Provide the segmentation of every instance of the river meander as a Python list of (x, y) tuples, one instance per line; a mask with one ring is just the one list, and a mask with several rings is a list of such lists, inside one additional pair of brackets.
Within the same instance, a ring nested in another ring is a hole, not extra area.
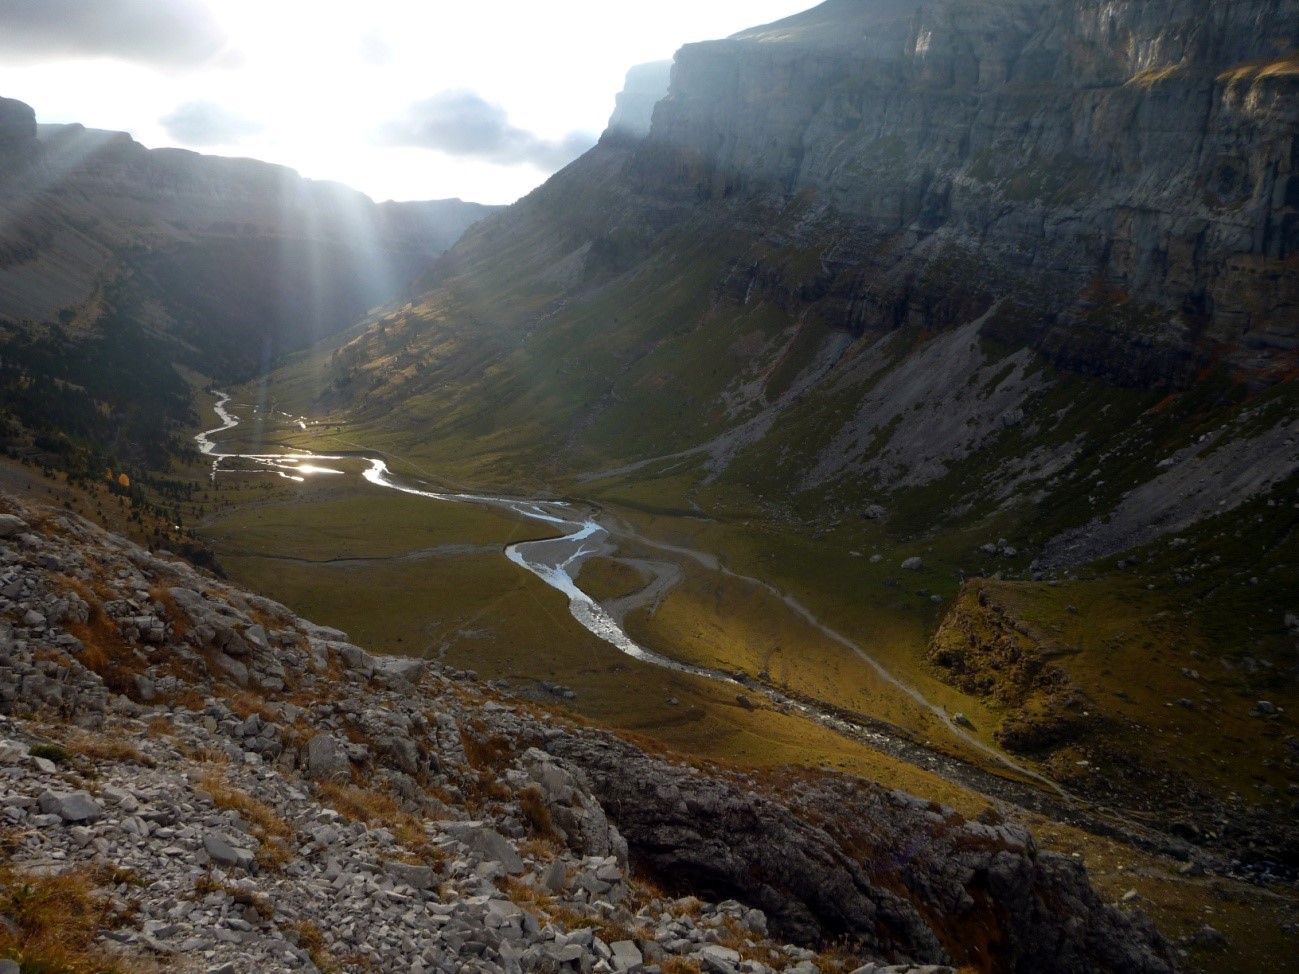
[[(898, 681), (856, 643), (830, 629), (800, 603), (759, 580), (733, 574), (706, 553), (677, 548), (634, 535), (639, 542), (688, 557), (708, 567), (769, 589), (808, 621), (869, 663), (883, 678), (912, 697), (941, 720), (954, 735), (1015, 776), (1009, 779), (965, 760), (936, 751), (892, 727), (809, 700), (797, 698), (744, 675), (685, 664), (640, 645), (629, 636), (615, 616), (576, 584), (583, 560), (598, 554), (613, 555), (618, 551), (615, 535), (627, 535), (626, 525), (612, 532), (599, 521), (600, 514), (563, 501), (526, 499), (499, 495), (438, 491), (423, 483), (410, 483), (392, 472), (384, 458), (367, 452), (324, 454), (303, 450), (257, 453), (223, 452), (214, 437), (236, 428), (241, 422), (229, 409), (230, 395), (218, 392), (214, 409), (222, 424), (194, 437), (202, 453), (212, 458), (214, 478), (227, 461), (244, 460), (267, 472), (297, 482), (316, 476), (347, 476), (347, 465), (362, 463), (361, 476), (372, 485), (444, 503), (481, 504), (553, 527), (556, 536), (511, 544), (503, 549), (503, 556), (565, 595), (574, 620), (617, 651), (642, 662), (726, 684), (765, 700), (780, 711), (808, 719), (851, 739), (989, 796), (1006, 800), (1105, 834), (1120, 833), (1149, 845), (1161, 844), (1148, 829), (1088, 810), (1052, 780), (1010, 759), (955, 725), (948, 714), (909, 686)], [(305, 420), (288, 417), (297, 425), (308, 428)]]

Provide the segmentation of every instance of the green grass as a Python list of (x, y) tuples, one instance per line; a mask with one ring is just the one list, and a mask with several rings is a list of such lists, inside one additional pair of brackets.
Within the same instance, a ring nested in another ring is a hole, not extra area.
[[(345, 483), (339, 478), (313, 478), (311, 485), (297, 489), (293, 500), (240, 509), (219, 517), (206, 530), (227, 551), (274, 552), (285, 558), (318, 561), (346, 558), (386, 558), (439, 546), (462, 545), (504, 547), (507, 543), (546, 535), (534, 522), (524, 522), (480, 505), (438, 501), (354, 483), (359, 475), (352, 469)], [(345, 462), (337, 464), (339, 469), (357, 466)]]
[(639, 591), (645, 586), (647, 579), (641, 571), (620, 561), (605, 557), (594, 557), (585, 561), (576, 579), (578, 586), (598, 602), (604, 602)]

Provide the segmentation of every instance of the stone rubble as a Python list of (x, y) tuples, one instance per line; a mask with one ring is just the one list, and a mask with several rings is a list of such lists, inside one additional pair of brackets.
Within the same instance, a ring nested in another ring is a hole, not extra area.
[[(381, 971), (386, 972), (709, 972), (715, 974), (947, 971), (949, 934), (930, 930), (921, 915), (960, 914), (974, 903), (965, 887), (1005, 899), (1008, 910), (1031, 915), (1034, 885), (1076, 868), (1061, 885), (1074, 916), (1060, 918), (1099, 959), (1093, 970), (1170, 971), (1169, 948), (1138, 915), (1101, 905), (1077, 868), (1036, 852), (1023, 830), (954, 824), (949, 811), (872, 785), (861, 806), (902, 843), (928, 833), (938, 849), (970, 844), (934, 877), (873, 885), (866, 866), (774, 798), (756, 796), (753, 781), (655, 759), (608, 733), (562, 726), (554, 716), (493, 692), (469, 674), (419, 660), (373, 657), (340, 632), (299, 619), (278, 603), (243, 593), (182, 562), (150, 554), (69, 514), (25, 509), (10, 499), (0, 520), (0, 830), (13, 847), (10, 868), (39, 875), (91, 870), (122, 921), (101, 934), (105, 949), (156, 956), (169, 970), (207, 972)], [(628, 866), (631, 860), (659, 864), (661, 877), (745, 896), (713, 902), (663, 892)], [(1027, 971), (1035, 937), (1064, 930), (1037, 916), (1023, 931), (1006, 919), (1013, 964)], [(834, 967), (811, 947), (849, 934), (858, 960)], [(765, 843), (777, 866), (746, 853), (740, 842)], [(872, 944), (858, 918), (892, 934), (889, 943)], [(796, 880), (770, 871), (791, 863), (806, 873)], [(844, 895), (841, 917), (819, 899)], [(702, 818), (736, 829), (732, 840)], [(842, 781), (824, 795), (843, 802)], [(912, 897), (938, 897), (926, 908)]]

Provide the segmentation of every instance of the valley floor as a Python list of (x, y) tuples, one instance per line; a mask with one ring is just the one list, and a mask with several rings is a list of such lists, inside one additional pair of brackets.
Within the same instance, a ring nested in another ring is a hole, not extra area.
[[(749, 698), (676, 675), (650, 670), (614, 653), (572, 623), (558, 594), (505, 569), (478, 526), (442, 534), (442, 543), (462, 546), (439, 553), (410, 544), (410, 528), (434, 520), (482, 519), (484, 512), (392, 510), (374, 493), (358, 498), (333, 483), (290, 488), (242, 487), (229, 515), (212, 517), (206, 529), (237, 578), (354, 631), (359, 626), (384, 651), (430, 655), (478, 670), (545, 704), (559, 703), (607, 724), (647, 733), (682, 751), (769, 767), (789, 762), (840, 767), (954, 804), (972, 815), (990, 799), (1027, 820), (1036, 820), (1070, 850), (1103, 850), (1114, 884), (1153, 877), (1163, 916), (1190, 936), (1197, 920), (1221, 910), (1227, 887), (1247, 891), (1237, 919), (1254, 930), (1249, 942), (1285, 945), (1294, 935), (1293, 903), (1253, 894), (1229, 880), (1188, 878), (1185, 866), (1137, 850), (1142, 847), (1193, 856), (1214, 875), (1234, 872), (1230, 860), (1161, 832), (1158, 818), (1124, 818), (1102, 796), (1055, 808), (1054, 825), (1024, 809), (1049, 803), (1041, 792), (986, 773), (1006, 774), (1006, 766), (943, 732), (946, 723), (828, 639), (771, 589), (716, 572), (716, 556), (696, 550), (702, 537), (732, 564), (755, 556), (734, 546), (743, 536), (695, 514), (687, 516), (622, 505), (600, 493), (607, 522), (624, 524), (618, 555), (588, 561), (579, 582), (620, 614), (635, 638), (690, 663), (727, 669), (837, 707), (866, 726), (896, 732), (910, 752), (860, 745)], [(970, 712), (975, 728), (995, 723), (980, 717), (980, 703), (935, 679), (932, 668), (901, 670), (921, 682), (940, 715)], [(288, 565), (281, 559), (308, 539), (334, 536), (335, 547), (368, 557), (364, 568), (313, 549)], [(393, 599), (392, 612), (366, 613), (361, 588)], [(277, 442), (316, 446), (316, 438), (282, 430)], [(496, 544), (520, 539), (518, 523), (499, 532)], [(358, 520), (349, 520), (347, 505), (360, 501), (366, 509)], [(1211, 949), (1197, 949), (1214, 969)], [(391, 549), (375, 561), (374, 545)], [(794, 567), (805, 556), (790, 548)], [(871, 563), (853, 554), (847, 564)]]

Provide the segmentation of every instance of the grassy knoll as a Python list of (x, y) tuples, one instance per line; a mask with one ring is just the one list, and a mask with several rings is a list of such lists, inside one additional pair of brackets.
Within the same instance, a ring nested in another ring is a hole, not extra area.
[(647, 579), (642, 571), (622, 562), (606, 557), (593, 557), (584, 562), (576, 581), (579, 587), (598, 602), (604, 602), (637, 592), (645, 586)]
[[(649, 513), (621, 507), (616, 512), (648, 537), (671, 544), (717, 555), (723, 565), (737, 573), (760, 579), (797, 599), (829, 626), (855, 642), (899, 677), (921, 688), (934, 702), (960, 704), (959, 697), (934, 678), (923, 657), (928, 635), (944, 609), (930, 600), (933, 593), (947, 600), (959, 589), (957, 581), (932, 570), (913, 572), (900, 570), (900, 562), (913, 553), (861, 535), (831, 540), (804, 537), (796, 528), (779, 521), (754, 518), (737, 522)], [(694, 595), (691, 609), (684, 594), (675, 596), (680, 609), (664, 607), (677, 621), (664, 624), (683, 632), (691, 615), (698, 615), (711, 599), (711, 611), (744, 629), (760, 632), (773, 626), (793, 627), (795, 644), (806, 643), (814, 632), (785, 605), (768, 594), (758, 599), (753, 585), (733, 580), (713, 583), (715, 590), (711, 596)], [(800, 665), (816, 667), (818, 660), (831, 666), (821, 682), (844, 693), (842, 684), (845, 649), (811, 651)], [(753, 654), (748, 636), (726, 640), (732, 651)], [(899, 714), (870, 713), (907, 726), (906, 706)], [(764, 606), (759, 623), (746, 622), (742, 616)], [(868, 555), (881, 549), (889, 551), (884, 561), (872, 563)]]
[(740, 671), (784, 689), (863, 714), (869, 714), (919, 731), (928, 728), (928, 721), (919, 708), (882, 681), (863, 660), (804, 621), (767, 590), (717, 572), (695, 571), (666, 597), (656, 613), (637, 612), (628, 617), (628, 627), (632, 637), (687, 663), (729, 671)]
[[(1097, 719), (1098, 731), (1075, 745), (1058, 749), (1051, 757), (1052, 772), (1061, 780), (1081, 783), (1089, 776), (1123, 775), (1119, 761), (1134, 762), (1158, 775), (1141, 775), (1141, 788), (1181, 791), (1188, 782), (1220, 795), (1235, 793), (1254, 803), (1266, 788), (1283, 794), (1287, 786), (1285, 738), (1298, 730), (1291, 716), (1299, 705), (1299, 692), (1292, 682), (1271, 678), (1263, 666), (1233, 662), (1199, 625), (1186, 623), (1180, 591), (1150, 593), (1145, 585), (1130, 579), (1096, 578), (1051, 586), (1029, 583), (985, 582), (988, 592), (1039, 645), (1041, 653), (1087, 693), (1087, 705)], [(1266, 698), (1284, 711), (1268, 720), (1251, 715), (1259, 698)]]

